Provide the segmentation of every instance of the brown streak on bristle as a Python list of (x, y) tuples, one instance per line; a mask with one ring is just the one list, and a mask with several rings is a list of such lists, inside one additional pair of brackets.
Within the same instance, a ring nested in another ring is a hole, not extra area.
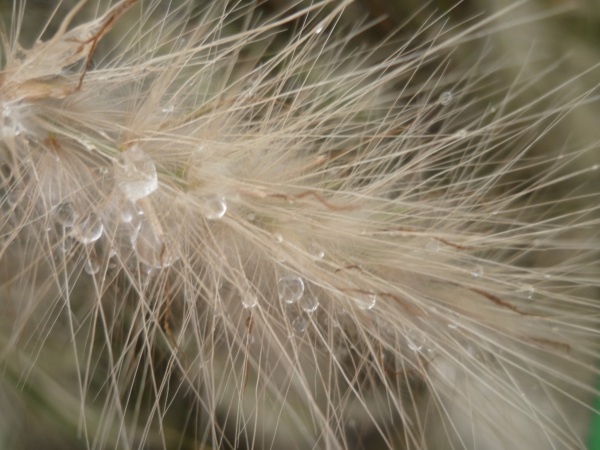
[(97, 47), (98, 43), (110, 29), (119, 16), (123, 14), (139, 0), (127, 0), (113, 11), (102, 25), (99, 31), (93, 35), (90, 39), (81, 42), (81, 45), (79, 51), (83, 50), (84, 45), (91, 44), (90, 50), (88, 51), (83, 71), (75, 88), (75, 91), (79, 91), (82, 86), (84, 78), (88, 71), (92, 61), (92, 57)]
[(477, 294), (489, 300), (497, 305), (511, 310), (522, 316), (539, 317), (538, 315), (533, 314), (521, 311), (521, 310), (507, 301), (503, 300), (498, 297), (480, 289), (476, 288), (467, 288)]

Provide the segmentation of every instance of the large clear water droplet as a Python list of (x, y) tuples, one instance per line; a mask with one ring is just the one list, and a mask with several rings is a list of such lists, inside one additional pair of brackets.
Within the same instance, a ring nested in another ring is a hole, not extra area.
[(281, 277), (278, 281), (278, 295), (280, 300), (286, 303), (291, 304), (297, 302), (302, 296), (304, 292), (304, 283), (301, 277), (295, 276), (287, 276)]
[(291, 325), (293, 334), (297, 336), (301, 336), (305, 333), (307, 324), (303, 317), (297, 317), (292, 321)]
[(312, 258), (316, 260), (320, 260), (324, 258), (325, 256), (325, 251), (315, 243), (309, 243), (307, 247), (308, 252), (311, 256)]
[(114, 172), (116, 183), (127, 199), (134, 202), (147, 196), (157, 189), (158, 185), (157, 174), (155, 165), (151, 158), (138, 146), (136, 144), (118, 155), (117, 162), (114, 167)]
[(225, 214), (227, 210), (227, 205), (225, 197), (218, 195), (213, 195), (206, 198), (203, 205), (205, 217), (209, 220), (217, 220), (222, 218)]
[(309, 292), (306, 292), (302, 297), (299, 302), (300, 307), (306, 312), (309, 313), (316, 311), (319, 305), (319, 302), (317, 297)]
[(70, 202), (63, 202), (54, 207), (54, 215), (57, 222), (62, 226), (66, 228), (70, 228), (74, 225), (77, 220), (79, 216), (75, 210)]
[(139, 261), (151, 268), (161, 268), (170, 266), (179, 258), (173, 246), (166, 242), (165, 237), (149, 220), (146, 219), (141, 221), (139, 228), (132, 236), (132, 245), (135, 253)]
[(258, 303), (258, 298), (256, 294), (252, 288), (248, 287), (242, 293), (241, 291), (241, 296), (242, 304), (245, 309), (250, 309), (256, 307)]
[(73, 225), (71, 234), (75, 239), (84, 244), (90, 244), (95, 242), (103, 235), (104, 227), (99, 217), (95, 213), (91, 212), (84, 216)]

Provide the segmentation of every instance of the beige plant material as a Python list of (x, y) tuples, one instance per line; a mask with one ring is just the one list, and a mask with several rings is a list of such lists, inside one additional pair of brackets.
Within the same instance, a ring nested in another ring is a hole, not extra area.
[[(538, 154), (534, 150), (557, 119), (589, 100), (585, 94), (539, 112), (543, 99), (513, 110), (511, 104), (535, 79), (520, 80), (489, 95), (482, 93), (498, 68), (485, 58), (460, 73), (446, 63), (459, 46), (489, 35), (505, 11), (457, 30), (447, 30), (434, 19), (412, 40), (384, 59), (380, 49), (355, 48), (362, 28), (342, 29), (339, 20), (350, 2), (324, 1), (262, 19), (248, 4), (210, 3), (200, 12), (195, 2), (123, 2), (93, 2), (96, 19), (71, 26), (88, 2), (79, 2), (51, 36), (24, 50), (5, 33), (2, 40), (0, 159), (2, 207), (2, 328), (1, 353), (8, 380), (19, 379), (42, 399), (47, 386), (50, 412), (54, 408), (85, 448), (390, 448), (583, 449), (598, 355), (598, 189), (579, 190), (583, 182), (593, 183), (598, 165), (577, 166), (579, 158), (597, 155), (597, 147)], [(62, 364), (45, 364), (54, 349)]]

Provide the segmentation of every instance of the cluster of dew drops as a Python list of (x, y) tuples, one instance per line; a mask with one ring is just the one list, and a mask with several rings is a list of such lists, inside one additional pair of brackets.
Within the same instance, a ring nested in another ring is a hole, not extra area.
[[(140, 146), (136, 144), (121, 152), (115, 160), (112, 169), (113, 182), (120, 194), (118, 226), (127, 228), (129, 235), (129, 243), (139, 264), (150, 271), (172, 265), (178, 258), (177, 253), (169, 248), (168, 244), (142, 206), (143, 200), (159, 188), (157, 170), (154, 161)], [(54, 221), (62, 228), (66, 238), (78, 242), (88, 249), (84, 270), (91, 275), (99, 272), (101, 265), (94, 255), (94, 245), (113, 225), (110, 218), (105, 223), (100, 215), (93, 211), (80, 213), (73, 202), (64, 199), (53, 208)], [(319, 300), (316, 294), (312, 292), (308, 283), (301, 277), (292, 273), (278, 277), (276, 293), (279, 301), (290, 311), (299, 311), (303, 314), (290, 314), (290, 323), (293, 336), (302, 336), (307, 329), (310, 315), (316, 312), (319, 307)], [(215, 221), (224, 217), (227, 211), (227, 203), (224, 196), (216, 194), (204, 198), (204, 216), (207, 220)], [(376, 294), (369, 293), (354, 295), (353, 301), (359, 309), (367, 311), (373, 309), (377, 301)], [(249, 310), (259, 305), (259, 296), (249, 287), (247, 292), (241, 293), (242, 308)], [(314, 259), (324, 259), (324, 250), (310, 247)], [(283, 238), (277, 235), (275, 239), (279, 245)], [(113, 248), (110, 253), (110, 257), (114, 257), (117, 253)]]
[[(114, 183), (120, 194), (118, 198), (119, 202), (118, 226), (127, 230), (131, 247), (139, 263), (149, 271), (169, 266), (180, 258), (174, 244), (169, 241), (168, 231), (164, 232), (157, 217), (153, 214), (149, 214), (142, 205), (143, 200), (159, 188), (157, 169), (153, 159), (137, 144), (121, 152), (115, 160), (112, 169)], [(81, 213), (73, 202), (66, 200), (56, 205), (53, 209), (54, 220), (63, 229), (66, 236), (90, 248), (107, 232), (107, 228), (113, 220), (107, 219), (106, 223), (100, 215), (93, 211)], [(210, 221), (221, 219), (226, 214), (227, 204), (224, 196), (215, 194), (204, 198), (203, 216)], [(88, 252), (88, 260), (85, 267), (87, 272), (91, 274), (96, 273), (100, 266), (97, 261), (93, 261), (92, 252)], [(116, 255), (116, 249), (111, 249), (110, 256)], [(108, 173), (108, 169), (104, 168), (104, 173)]]
[[(156, 166), (150, 156), (138, 145), (133, 145), (119, 154), (112, 167), (114, 183), (120, 193), (121, 200), (118, 217), (121, 226), (129, 230), (129, 242), (138, 262), (149, 271), (162, 268), (173, 264), (178, 258), (178, 254), (170, 249), (152, 221), (140, 205), (143, 200), (159, 188), (158, 178)], [(311, 318), (320, 306), (319, 298), (311, 283), (294, 273), (285, 273), (277, 278), (276, 300), (280, 301), (288, 316), (292, 336), (299, 337), (303, 336), (312, 322)], [(62, 201), (53, 208), (55, 222), (63, 229), (66, 236), (90, 249), (105, 234), (112, 224), (103, 222), (103, 218), (92, 210), (81, 214), (71, 201)], [(225, 197), (221, 195), (213, 195), (205, 198), (204, 205), (204, 215), (207, 220), (214, 221), (223, 218), (228, 210)], [(357, 309), (368, 312), (374, 309), (378, 300), (377, 293), (357, 289), (349, 294), (351, 302)], [(250, 310), (260, 305), (258, 294), (250, 287), (240, 294), (243, 309)], [(84, 268), (86, 272), (92, 275), (100, 270), (101, 265), (94, 255), (94, 251), (88, 251)], [(408, 333), (407, 337), (409, 349), (416, 352), (422, 351), (424, 345), (420, 336), (415, 337)], [(314, 259), (320, 260), (325, 257), (324, 251), (314, 246), (307, 249)], [(274, 238), (277, 245), (282, 245), (283, 237), (277, 233)], [(482, 268), (478, 267), (472, 273), (472, 277), (480, 277)], [(110, 257), (114, 256), (117, 251), (111, 250)], [(336, 317), (331, 317), (332, 322), (337, 322)], [(527, 294), (531, 295), (532, 290), (527, 290)]]
[[(150, 271), (172, 265), (180, 256), (172, 250), (152, 218), (147, 217), (139, 202), (147, 197), (159, 188), (157, 170), (154, 161), (139, 145), (135, 144), (120, 153), (113, 163), (112, 172), (116, 186), (120, 192), (122, 200), (119, 217), (121, 225), (129, 228), (129, 242), (138, 262)], [(292, 335), (298, 337), (303, 335), (311, 322), (311, 315), (316, 312), (320, 305), (319, 299), (306, 280), (295, 274), (284, 274), (277, 279), (277, 298), (288, 312)], [(89, 248), (101, 238), (106, 231), (106, 225), (101, 217), (93, 211), (80, 213), (72, 202), (65, 200), (55, 206), (53, 212), (56, 223), (63, 228), (65, 235)], [(227, 211), (226, 198), (218, 193), (204, 198), (204, 215), (207, 220), (214, 221), (223, 218)], [(357, 290), (351, 295), (353, 304), (360, 310), (367, 311), (374, 309), (378, 299), (374, 292)], [(241, 293), (241, 300), (243, 308), (250, 310), (259, 305), (259, 297), (249, 287), (248, 292)], [(92, 275), (98, 272), (101, 264), (94, 258), (93, 252), (88, 251), (84, 268), (86, 272)], [(406, 334), (409, 349), (419, 353), (424, 347), (422, 336), (414, 337), (415, 332)], [(524, 284), (520, 289), (520, 295), (530, 299), (533, 295), (534, 287)], [(483, 271), (482, 266), (478, 266), (471, 271), (472, 278), (481, 278)], [(319, 248), (314, 257), (321, 260), (324, 256), (324, 252)], [(456, 324), (452, 320), (447, 327), (456, 329)], [(280, 245), (281, 237), (277, 236), (276, 240)], [(111, 256), (115, 255), (117, 251), (111, 250)]]
[[(319, 298), (309, 281), (296, 274), (286, 274), (277, 279), (277, 296), (285, 311), (290, 327), (290, 339), (302, 339), (307, 333), (310, 326), (320, 328), (319, 335), (323, 335), (323, 329), (333, 333), (331, 341), (331, 349), (337, 357), (343, 357), (356, 349), (356, 343), (360, 338), (360, 333), (353, 335), (352, 329), (356, 327), (353, 317), (346, 308), (335, 308), (324, 316), (324, 323), (316, 314), (321, 305)], [(398, 344), (404, 357), (413, 358), (423, 357), (430, 358), (434, 353), (432, 343), (428, 340), (426, 334), (416, 328), (405, 329), (402, 336), (398, 336), (395, 329), (388, 332)], [(348, 294), (350, 303), (355, 309), (368, 315), (374, 311), (379, 299), (375, 292), (357, 290)], [(253, 308), (259, 303), (255, 301), (250, 304), (243, 304), (248, 309)], [(377, 320), (378, 316), (373, 314), (372, 319)]]

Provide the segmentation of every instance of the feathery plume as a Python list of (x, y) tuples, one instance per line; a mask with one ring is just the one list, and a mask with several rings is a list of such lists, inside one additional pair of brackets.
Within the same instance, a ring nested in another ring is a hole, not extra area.
[(453, 29), (432, 18), (416, 35), (391, 51), (387, 42), (372, 47), (357, 44), (366, 27), (343, 25), (344, 10), (353, 2), (323, 0), (262, 16), (251, 2), (126, 1), (81, 1), (67, 8), (61, 4), (30, 45), (22, 42), (30, 5), (14, 1), (0, 47), (1, 162), (2, 358), (4, 400), (26, 415), (26, 396), (36, 398), (39, 416), (61, 423), (81, 448), (320, 448), (335, 449), (390, 448), (583, 449), (593, 397), (598, 350), (598, 147), (553, 152), (540, 150), (555, 123), (592, 98), (589, 92), (557, 104), (565, 85), (520, 108), (513, 105), (541, 77), (519, 78), (507, 88), (495, 84), (495, 74), (503, 65), (481, 54), (468, 70), (455, 70), (451, 55), (467, 43), (490, 36), (503, 13)]

